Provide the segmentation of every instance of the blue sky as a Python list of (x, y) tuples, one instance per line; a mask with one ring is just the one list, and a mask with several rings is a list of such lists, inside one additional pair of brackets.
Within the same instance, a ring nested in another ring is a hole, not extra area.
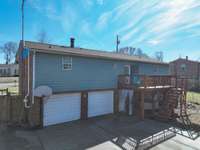
[[(196, 60), (200, 58), (200, 0), (118, 0), (26, 0), (25, 13), (25, 40), (31, 40), (36, 41), (38, 33), (43, 30), (47, 32), (50, 43), (65, 45), (69, 45), (69, 38), (72, 36), (76, 38), (76, 45), (80, 47), (103, 50), (112, 51), (115, 49), (115, 42), (116, 36), (118, 33), (121, 41), (120, 47), (131, 46), (141, 48), (146, 53), (151, 56), (157, 51), (164, 51), (164, 61), (170, 61), (179, 57), (184, 57), (188, 55), (190, 59)], [(14, 41), (18, 43), (21, 37), (20, 20), (21, 22), (20, 13), (21, 0), (1, 0), (0, 5), (0, 43), (1, 45), (7, 41)], [(3, 63), (2, 54), (0, 56), (0, 63)]]

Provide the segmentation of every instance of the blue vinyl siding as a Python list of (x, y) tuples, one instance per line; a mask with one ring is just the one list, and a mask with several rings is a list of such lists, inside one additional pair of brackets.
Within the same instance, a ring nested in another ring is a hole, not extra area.
[[(138, 63), (130, 62), (118, 61), (98, 59), (72, 56), (72, 70), (62, 70), (62, 55), (40, 53), (36, 53), (35, 68), (35, 88), (42, 85), (46, 85), (52, 88), (54, 92), (70, 91), (79, 90), (96, 89), (109, 88), (113, 88), (117, 87), (117, 81), (118, 75), (123, 74), (124, 69), (124, 65), (132, 64), (136, 64)], [(168, 74), (169, 72), (168, 67), (164, 65), (158, 65), (159, 71), (155, 73), (156, 65), (139, 63), (138, 62), (140, 74), (155, 75), (153, 74)]]
[(142, 75), (169, 75), (169, 66), (167, 65), (151, 64), (140, 63), (139, 66), (139, 73)]

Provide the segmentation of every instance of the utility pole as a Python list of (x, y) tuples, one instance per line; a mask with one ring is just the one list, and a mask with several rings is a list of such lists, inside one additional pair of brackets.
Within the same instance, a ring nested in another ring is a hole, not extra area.
[(21, 28), (21, 32), (22, 36), (21, 34), (22, 38), (21, 36), (23, 44), (23, 48), (24, 46), (24, 6), (25, 0), (22, 0), (21, 11), (22, 15), (22, 19), (21, 26), (22, 24)]
[(119, 50), (119, 46), (120, 42), (119, 37), (117, 34), (116, 45), (116, 51), (118, 54)]

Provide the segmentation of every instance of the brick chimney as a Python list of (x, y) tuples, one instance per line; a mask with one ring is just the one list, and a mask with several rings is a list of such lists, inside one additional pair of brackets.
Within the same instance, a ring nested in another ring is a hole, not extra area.
[(71, 37), (70, 40), (70, 47), (73, 48), (74, 48), (75, 44), (74, 46), (75, 42), (75, 38)]

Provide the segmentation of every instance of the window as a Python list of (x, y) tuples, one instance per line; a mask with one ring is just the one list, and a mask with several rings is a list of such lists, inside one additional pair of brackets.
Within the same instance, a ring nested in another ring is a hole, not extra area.
[(72, 70), (72, 57), (66, 56), (64, 57), (62, 57), (62, 69), (65, 70)]
[(4, 75), (8, 74), (7, 73), (6, 69), (4, 69), (3, 72)]
[(8, 68), (7, 73), (9, 76), (11, 74), (11, 70), (12, 69)]
[(130, 65), (125, 65), (124, 68), (124, 74), (126, 75), (130, 75), (131, 73)]
[(139, 74), (139, 65), (133, 65), (131, 68), (132, 74), (136, 75)]
[(181, 69), (182, 71), (186, 71), (186, 65), (185, 64), (181, 64)]

